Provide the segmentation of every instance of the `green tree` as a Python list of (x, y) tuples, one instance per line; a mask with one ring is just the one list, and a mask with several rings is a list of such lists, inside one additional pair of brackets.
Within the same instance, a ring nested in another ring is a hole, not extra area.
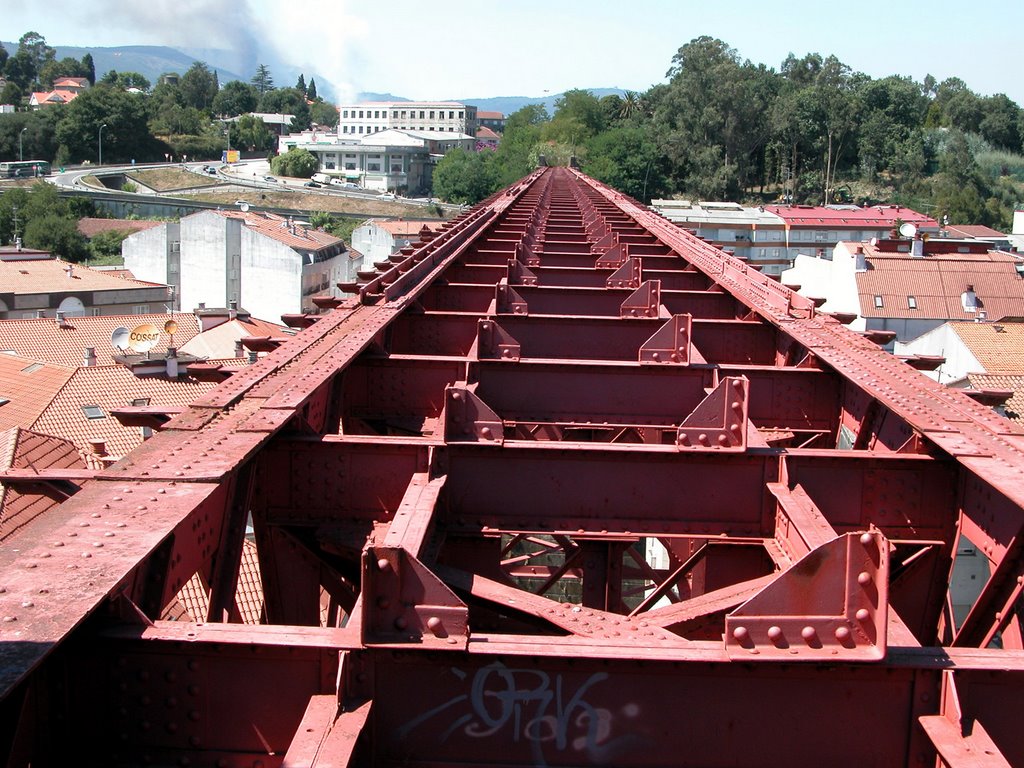
[(91, 87), (96, 84), (96, 73), (94, 61), (91, 53), (87, 53), (83, 55), (81, 62), (81, 68), (83, 72), (82, 76), (86, 77)]
[(19, 158), (19, 145), (25, 159), (36, 159), (52, 161), (57, 154), (57, 143), (55, 137), (56, 126), (63, 113), (63, 107), (58, 105), (44, 109), (0, 115), (0, 158)]
[(319, 169), (317, 157), (305, 149), (293, 148), (284, 154), (275, 156), (271, 161), (271, 169), (273, 173), (283, 176), (301, 178), (308, 178)]
[(307, 87), (305, 81), (304, 74), (300, 73), (296, 84), (295, 89), (302, 92), (305, 96), (307, 93)]
[(249, 151), (259, 151), (271, 149), (275, 143), (275, 137), (262, 119), (251, 115), (243, 115), (232, 126), (232, 139), (235, 146), (244, 148)]
[(317, 89), (315, 81), (315, 78), (311, 77), (308, 87), (306, 89), (306, 94), (307, 98), (311, 101), (317, 102), (319, 98), (317, 93)]
[(63, 116), (57, 126), (56, 137), (71, 161), (96, 160), (98, 153), (99, 127), (106, 124), (103, 135), (103, 152), (105, 162), (120, 162), (135, 159), (141, 161), (162, 158), (164, 147), (148, 131), (146, 101), (145, 96), (129, 93), (115, 88), (99, 85), (83, 92), (65, 107)]
[(84, 236), (77, 230), (76, 222), (73, 218), (59, 215), (53, 212), (49, 212), (41, 216), (33, 218), (26, 224), (23, 241), (27, 247), (46, 251), (72, 262), (79, 262), (85, 259), (89, 254)]
[(260, 111), (265, 113), (286, 114), (292, 115), (292, 121), (291, 126), (292, 130), (304, 130), (309, 128), (311, 124), (311, 111), (304, 94), (293, 88), (283, 88), (266, 92), (260, 99)]
[(20, 87), (13, 81), (9, 81), (0, 91), (0, 104), (19, 105), (23, 98), (23, 93)]
[(449, 152), (440, 160), (434, 170), (433, 179), (433, 187), (435, 195), (448, 202), (471, 205), (481, 201), (499, 189), (501, 184), (495, 159), (495, 152), (474, 152), (457, 149)]
[(38, 79), (44, 65), (55, 58), (56, 50), (47, 45), (44, 37), (37, 32), (31, 31), (24, 34), (19, 40), (16, 56), (23, 54), (29, 59), (33, 81)]
[(66, 57), (60, 60), (52, 59), (47, 60), (42, 66), (39, 73), (39, 81), (41, 86), (48, 89), (53, 87), (55, 80), (62, 77), (86, 77), (80, 61), (71, 57)]
[(143, 75), (137, 72), (131, 71), (119, 73), (115, 70), (108, 70), (100, 80), (101, 84), (107, 85), (125, 90), (131, 88), (136, 88), (143, 91), (149, 91), (151, 84), (149, 80)]
[(1021, 115), (1021, 108), (1004, 94), (996, 94), (982, 100), (982, 118), (979, 124), (979, 131), (986, 140), (997, 147), (1014, 152), (1021, 151), (1021, 135), (1018, 127)]
[(642, 126), (621, 125), (612, 128), (594, 137), (589, 143), (585, 172), (620, 191), (644, 202), (663, 195), (668, 191), (668, 180), (664, 170), (664, 160), (656, 143)]
[(123, 263), (122, 243), (131, 232), (120, 230), (111, 230), (99, 233), (87, 241), (87, 248), (89, 253), (88, 260), (91, 265), (101, 264), (106, 265), (114, 265)]
[(24, 93), (30, 92), (33, 88), (37, 72), (32, 55), (26, 51), (19, 50), (7, 60), (4, 69), (4, 74), (7, 80), (17, 85), (20, 90)]
[(6, 63), (9, 58), (9, 53), (3, 45), (0, 45), (0, 73), (3, 73)]
[(319, 101), (313, 104), (310, 108), (311, 119), (313, 124), (335, 128), (339, 121), (339, 113), (336, 106), (327, 102)]
[(259, 94), (255, 86), (238, 80), (226, 83), (213, 100), (213, 113), (222, 117), (232, 117), (252, 112), (258, 108)]
[(261, 97), (268, 92), (274, 89), (273, 78), (267, 66), (263, 64), (259, 64), (256, 72), (251, 80), (252, 85), (256, 87), (257, 91)]
[(181, 79), (179, 86), (181, 97), (186, 106), (190, 106), (203, 111), (208, 111), (212, 108), (213, 102), (219, 91), (218, 76), (203, 62), (197, 61), (189, 69)]

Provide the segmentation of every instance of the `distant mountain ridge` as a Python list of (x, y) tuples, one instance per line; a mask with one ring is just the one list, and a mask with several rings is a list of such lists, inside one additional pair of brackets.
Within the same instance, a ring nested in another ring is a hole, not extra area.
[[(138, 72), (155, 84), (161, 75), (171, 72), (183, 74), (197, 61), (202, 61), (217, 73), (221, 85), (232, 80), (250, 81), (260, 62), (268, 66), (278, 87), (290, 87), (297, 81), (300, 69), (271, 58), (258, 62), (245, 61), (242, 55), (228, 49), (180, 49), (164, 46), (150, 46), (140, 45), (108, 47), (55, 46), (57, 59), (68, 57), (80, 60), (87, 52), (92, 54), (98, 79), (111, 69), (120, 72)], [(563, 94), (546, 95), (537, 97), (510, 96), (446, 99), (476, 106), (480, 110), (501, 112), (507, 116), (527, 105), (543, 104), (550, 116), (554, 113), (555, 103)], [(315, 72), (305, 71), (306, 79), (316, 77), (318, 93), (325, 99), (332, 100), (337, 99), (334, 85)], [(361, 92), (356, 97), (361, 101), (410, 101), (411, 99), (386, 92)], [(593, 88), (589, 90), (599, 98), (612, 94), (622, 95), (623, 89)], [(13, 55), (17, 49), (17, 43), (0, 42)]]

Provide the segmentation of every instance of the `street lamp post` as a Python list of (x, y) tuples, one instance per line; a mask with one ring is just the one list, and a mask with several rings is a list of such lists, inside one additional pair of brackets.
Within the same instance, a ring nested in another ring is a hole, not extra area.
[(102, 135), (103, 129), (107, 127), (107, 124), (103, 124), (99, 127), (98, 134), (98, 165), (102, 167)]
[(23, 127), (20, 132), (19, 137), (19, 161), (23, 161), (23, 134), (27, 131), (27, 127)]

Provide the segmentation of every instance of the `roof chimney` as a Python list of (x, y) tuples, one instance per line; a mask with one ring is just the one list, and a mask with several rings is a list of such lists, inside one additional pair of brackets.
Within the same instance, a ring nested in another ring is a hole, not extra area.
[(64, 268), (67, 276), (70, 279), (74, 277), (74, 268), (73, 264), (68, 263)]
[(95, 347), (85, 347), (84, 353), (83, 364), (82, 362), (83, 367), (95, 367), (97, 364), (97, 359)]
[(238, 305), (238, 300), (229, 300), (229, 317), (231, 320), (235, 319), (237, 315)]
[(91, 448), (94, 455), (102, 457), (107, 455), (105, 440), (101, 438), (94, 438), (87, 441)]
[(865, 250), (863, 245), (858, 245), (855, 250), (855, 272), (867, 272), (867, 264)]
[(236, 339), (235, 344), (235, 351), (234, 358), (242, 358), (246, 357), (243, 345), (241, 339)]
[(248, 361), (250, 365), (254, 364), (258, 362), (258, 352), (254, 350), (250, 350), (248, 354)]
[(41, 319), (46, 317), (46, 313), (44, 309), (38, 309), (36, 312), (36, 317), (37, 319)]
[(166, 373), (169, 378), (173, 379), (177, 378), (179, 371), (179, 366), (177, 356), (176, 348), (171, 346), (167, 346), (166, 363)]
[(55, 318), (58, 328), (72, 328), (71, 324), (67, 321), (66, 316), (64, 311), (58, 310), (55, 313)]

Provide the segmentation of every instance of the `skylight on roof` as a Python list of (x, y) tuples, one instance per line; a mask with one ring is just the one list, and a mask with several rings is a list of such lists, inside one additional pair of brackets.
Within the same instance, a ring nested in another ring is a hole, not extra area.
[(880, 295), (874, 295), (874, 308), (883, 308), (883, 297)]
[(29, 365), (22, 369), (22, 373), (32, 373), (42, 368), (44, 364), (36, 362)]
[(907, 299), (908, 303), (908, 309), (917, 309), (918, 307), (916, 297), (908, 295)]
[(92, 420), (105, 418), (106, 414), (100, 406), (96, 405), (83, 405), (82, 410), (88, 419)]
[(10, 402), (10, 399), (3, 396), (0, 396), (0, 406), (2, 406)]

